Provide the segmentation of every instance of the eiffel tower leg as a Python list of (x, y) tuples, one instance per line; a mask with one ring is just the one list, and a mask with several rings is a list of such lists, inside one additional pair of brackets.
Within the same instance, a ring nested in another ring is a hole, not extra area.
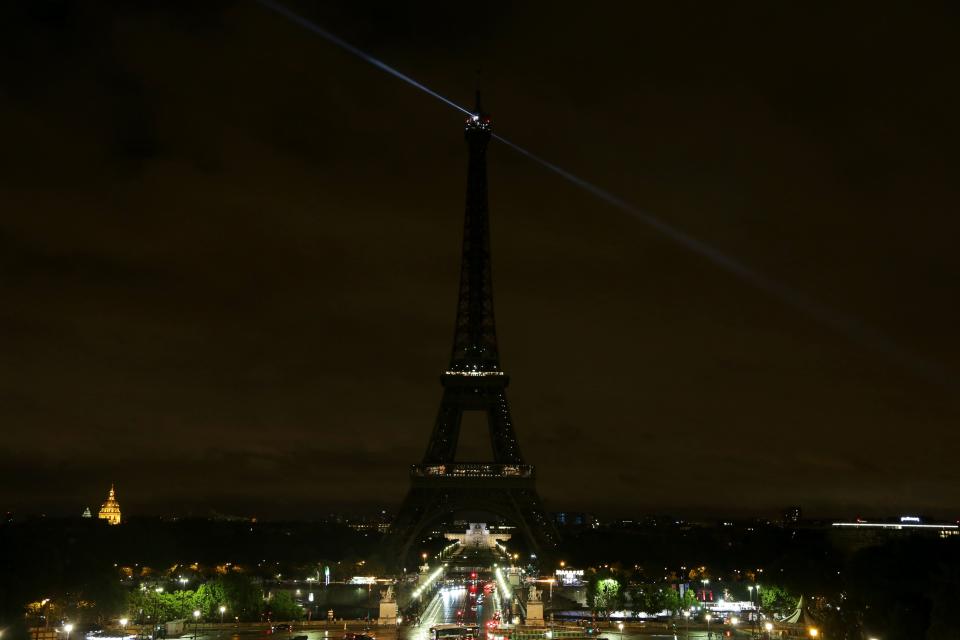
[(383, 544), (383, 560), (389, 567), (398, 568), (416, 566), (419, 561), (413, 553), (416, 545), (433, 524), (450, 519), (458, 512), (482, 511), (501, 518), (517, 527), (517, 531), (531, 551), (541, 558), (550, 558), (558, 543), (558, 537), (556, 531), (543, 508), (535, 489), (525, 488), (434, 487), (416, 486), (411, 488)]

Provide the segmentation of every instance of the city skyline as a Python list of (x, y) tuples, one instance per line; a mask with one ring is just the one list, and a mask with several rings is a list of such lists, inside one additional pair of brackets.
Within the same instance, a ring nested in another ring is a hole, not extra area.
[[(20, 154), (4, 162), (1, 293), (8, 301), (0, 325), (10, 349), (0, 368), (0, 422), (6, 425), (0, 509), (70, 515), (113, 480), (123, 487), (124, 515), (211, 510), (292, 517), (330, 508), (401, 504), (410, 462), (420, 459), (438, 401), (436, 382), (448, 354), (458, 273), (465, 158), (457, 115), (250, 2), (204, 8), (125, 8), (115, 13), (78, 5), (66, 19), (24, 9), (21, 45), (31, 38), (59, 42), (61, 48), (27, 53), (27, 64), (8, 79), (12, 101), (2, 108)], [(296, 8), (464, 103), (473, 91), (471, 70), (481, 66), (485, 99), (502, 132), (786, 283), (878, 329), (908, 352), (958, 371), (955, 221), (956, 187), (950, 179), (957, 88), (936, 83), (936, 63), (951, 45), (918, 33), (942, 33), (936, 19), (908, 14), (920, 27), (911, 46), (893, 52), (885, 42), (894, 21), (879, 14), (862, 26), (857, 47), (840, 26), (860, 21), (859, 11), (831, 15), (832, 28), (815, 15), (777, 7), (761, 17), (778, 27), (762, 33), (749, 9), (709, 7), (699, 23), (670, 8), (625, 8), (618, 27), (602, 15), (589, 18), (619, 33), (573, 49), (567, 44), (580, 27), (574, 17), (523, 9), (463, 21), (464, 8), (414, 10), (391, 29), (353, 9)], [(950, 456), (959, 442), (955, 391), (784, 306), (496, 143), (490, 149), (491, 213), (499, 338), (511, 376), (513, 417), (548, 510), (576, 509), (610, 513), (770, 513), (793, 503), (825, 516), (926, 513), (956, 521), (960, 475)], [(465, 461), (484, 455), (482, 429), (467, 424)], [(664, 30), (631, 40), (631, 25), (654, 23)], [(820, 49), (800, 47), (812, 26), (821, 26)], [(652, 61), (673, 37), (686, 48)], [(891, 77), (914, 91), (890, 94)], [(524, 34), (543, 19), (551, 28)]]

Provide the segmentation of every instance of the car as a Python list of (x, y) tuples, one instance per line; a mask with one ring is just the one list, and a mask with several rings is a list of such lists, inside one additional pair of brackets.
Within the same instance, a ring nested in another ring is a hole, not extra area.
[(299, 635), (293, 636), (291, 640), (308, 640), (308, 636), (304, 634)]
[(273, 625), (272, 630), (273, 633), (282, 632), (292, 632), (292, 625), (288, 623), (281, 623), (279, 624)]

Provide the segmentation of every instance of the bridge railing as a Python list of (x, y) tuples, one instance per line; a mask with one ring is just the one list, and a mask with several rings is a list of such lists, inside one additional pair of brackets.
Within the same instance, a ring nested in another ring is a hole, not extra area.
[(428, 465), (418, 464), (411, 466), (411, 476), (418, 477), (467, 478), (532, 478), (534, 474), (533, 465), (515, 464), (475, 463), (450, 463), (446, 464), (432, 464)]

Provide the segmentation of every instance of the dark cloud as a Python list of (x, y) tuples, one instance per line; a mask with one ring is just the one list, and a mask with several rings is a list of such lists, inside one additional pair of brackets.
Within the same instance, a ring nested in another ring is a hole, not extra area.
[[(332, 504), (397, 503), (430, 432), (440, 393), (437, 376), (449, 354), (457, 280), (465, 165), (459, 115), (252, 2), (50, 2), (8, 3), (0, 20), (0, 116), (6, 134), (0, 166), (0, 412), (4, 477), (0, 506), (70, 512), (97, 501), (112, 479), (132, 511), (222, 510), (297, 515)], [(768, 3), (639, 5), (299, 3), (294, 8), (461, 103), (471, 101), (477, 68), (498, 131), (762, 271), (886, 333), (898, 346), (960, 372), (956, 204), (957, 84), (951, 81), (953, 9), (818, 7)], [(948, 453), (956, 449), (958, 408), (951, 394), (893, 361), (797, 314), (497, 144), (489, 152), (498, 329), (518, 434), (550, 506), (590, 509), (761, 510), (798, 502), (826, 512), (917, 507), (952, 516), (960, 482)]]

